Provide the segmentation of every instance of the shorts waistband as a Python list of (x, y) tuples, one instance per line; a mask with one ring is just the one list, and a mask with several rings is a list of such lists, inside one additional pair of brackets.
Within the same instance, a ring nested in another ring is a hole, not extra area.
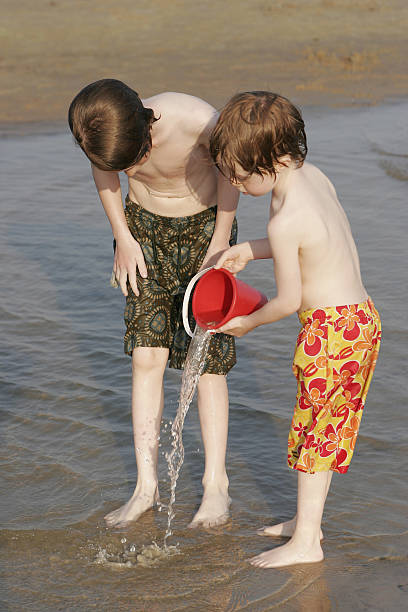
[(364, 302), (352, 304), (341, 305), (337, 306), (319, 307), (312, 308), (298, 313), (298, 317), (301, 324), (304, 325), (308, 319), (313, 318), (313, 315), (317, 316), (321, 323), (328, 322), (332, 322), (339, 318), (352, 316), (360, 310), (373, 312), (371, 313), (376, 314), (374, 304), (369, 296)]
[(131, 201), (128, 194), (125, 199), (126, 208), (130, 211), (136, 212), (137, 214), (144, 215), (157, 223), (160, 223), (175, 227), (199, 223), (208, 219), (214, 218), (218, 207), (215, 205), (192, 215), (173, 217), (161, 215), (149, 211), (136, 202)]

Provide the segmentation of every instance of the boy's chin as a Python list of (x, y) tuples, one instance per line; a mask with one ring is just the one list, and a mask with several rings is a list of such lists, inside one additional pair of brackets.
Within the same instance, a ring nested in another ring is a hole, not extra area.
[(254, 197), (258, 197), (269, 194), (271, 190), (272, 189), (266, 189), (264, 190), (248, 191), (246, 191), (240, 192), (244, 195), (248, 195)]

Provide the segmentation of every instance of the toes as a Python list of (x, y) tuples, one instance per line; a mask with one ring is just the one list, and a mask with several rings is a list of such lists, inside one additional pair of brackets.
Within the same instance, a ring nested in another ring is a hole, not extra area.
[(107, 526), (112, 527), (116, 525), (121, 522), (118, 514), (116, 512), (114, 513), (110, 513), (104, 517)]
[(197, 518), (190, 522), (191, 523), (187, 526), (191, 529), (199, 527), (206, 528), (211, 528), (219, 526), (225, 524), (229, 517), (229, 513), (213, 518), (205, 517), (207, 518)]
[(250, 560), (250, 564), (255, 567), (262, 568), (260, 569), (265, 569), (269, 568), (269, 565), (264, 561), (263, 561), (256, 558), (254, 560)]
[(268, 535), (265, 527), (263, 527), (258, 529), (257, 528), (256, 534), (260, 536), (264, 536)]
[(249, 559), (249, 562), (253, 565), (258, 567), (262, 567), (264, 566), (266, 562), (262, 555), (265, 553), (262, 553), (258, 555)]
[(251, 559), (250, 558), (249, 563), (253, 566), (259, 566), (259, 561), (256, 557)]
[(113, 525), (111, 525), (115, 527), (116, 528), (125, 528), (129, 526), (129, 521), (126, 521), (122, 520), (124, 521), (119, 521)]
[(117, 509), (108, 513), (104, 516), (105, 520), (112, 520), (116, 518), (119, 514), (118, 510)]

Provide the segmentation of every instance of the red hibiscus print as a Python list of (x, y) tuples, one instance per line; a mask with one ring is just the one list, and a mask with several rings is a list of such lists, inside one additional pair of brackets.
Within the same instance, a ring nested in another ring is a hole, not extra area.
[(332, 462), (331, 467), (332, 470), (341, 473), (346, 473), (348, 469), (349, 465), (343, 466), (340, 465), (347, 459), (347, 451), (344, 449), (339, 449), (339, 451), (337, 452), (335, 460)]
[(325, 396), (326, 392), (326, 380), (323, 378), (314, 378), (309, 385), (309, 391), (302, 380), (301, 385), (301, 396), (299, 400), (299, 407), (304, 410), (313, 408), (313, 418), (319, 412), (326, 402)]
[(360, 334), (360, 330), (359, 323), (366, 325), (368, 321), (367, 317), (363, 310), (357, 310), (356, 305), (349, 305), (351, 306), (336, 307), (337, 312), (342, 316), (335, 321), (335, 329), (338, 331), (343, 328), (343, 338), (346, 340), (355, 340)]
[(324, 310), (315, 310), (311, 319), (309, 318), (300, 336), (300, 341), (304, 343), (304, 351), (307, 355), (312, 356), (316, 355), (320, 352), (321, 346), (321, 338), (327, 338), (327, 328), (323, 327), (322, 326), (325, 321), (325, 315)]
[(316, 449), (316, 450), (320, 455), (324, 448), (324, 440), (319, 437), (311, 446)]
[(302, 423), (300, 421), (299, 424), (293, 426), (294, 431), (298, 432), (298, 437), (304, 436), (306, 433), (307, 429), (307, 425), (302, 425)]
[(339, 440), (338, 435), (333, 426), (330, 423), (326, 428), (325, 432), (325, 436), (328, 441), (323, 444), (323, 448), (319, 455), (322, 457), (326, 457), (330, 455), (335, 452), (337, 452), (339, 444)]

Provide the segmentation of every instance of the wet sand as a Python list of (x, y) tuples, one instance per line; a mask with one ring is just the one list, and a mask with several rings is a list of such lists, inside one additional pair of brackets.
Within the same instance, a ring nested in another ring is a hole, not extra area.
[(74, 94), (86, 84), (103, 77), (119, 78), (134, 87), (144, 97), (163, 91), (172, 90), (196, 94), (219, 107), (236, 91), (256, 89), (270, 89), (284, 94), (302, 105), (363, 105), (406, 96), (408, 92), (407, 53), (408, 4), (403, 0), (293, 0), (289, 2), (265, 0), (227, 0), (222, 3), (211, 0), (196, 2), (184, 0), (120, 0), (52, 0), (36, 3), (23, 0), (17, 4), (11, 0), (3, 0), (2, 7), (0, 70), (0, 124), (65, 121), (67, 108)]

